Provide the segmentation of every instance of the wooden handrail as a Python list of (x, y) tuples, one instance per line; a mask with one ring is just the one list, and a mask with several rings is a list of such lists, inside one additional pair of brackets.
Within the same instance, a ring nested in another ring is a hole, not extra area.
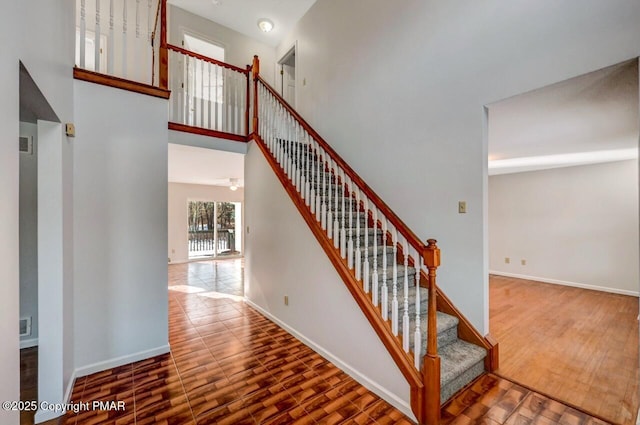
[(170, 50), (207, 62), (241, 73), (249, 75), (248, 69), (244, 69), (212, 58), (185, 49), (171, 44), (167, 44), (166, 47)]
[(360, 188), (369, 199), (375, 204), (377, 208), (407, 240), (408, 243), (421, 253), (425, 250), (426, 246), (390, 208), (364, 181), (330, 146), (301, 116), (298, 112), (281, 97), (262, 77), (258, 76), (258, 79), (263, 85), (285, 108), (300, 124), (311, 137), (313, 137), (318, 143), (346, 173), (354, 184)]

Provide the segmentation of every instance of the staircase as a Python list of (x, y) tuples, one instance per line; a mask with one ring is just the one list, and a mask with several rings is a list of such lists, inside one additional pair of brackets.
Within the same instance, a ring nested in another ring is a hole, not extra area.
[[(336, 242), (337, 246), (352, 244), (360, 246), (360, 253), (354, 256), (360, 258), (360, 266), (364, 276), (373, 276), (376, 271), (379, 281), (377, 296), (379, 300), (385, 299), (385, 287), (387, 300), (393, 300), (393, 282), (403, 282), (405, 275), (404, 264), (397, 261), (397, 252), (384, 237), (383, 230), (376, 226), (355, 202), (355, 198), (334, 175), (329, 176), (322, 171), (318, 172), (318, 157), (315, 152), (310, 152), (308, 145), (280, 139), (276, 143), (287, 158), (292, 158), (292, 163), (296, 169), (301, 170), (300, 178), (306, 181), (325, 182), (324, 189), (322, 183), (317, 183), (312, 186), (322, 205), (331, 203), (331, 216), (341, 229), (344, 220), (345, 232), (339, 231)], [(441, 359), (440, 390), (440, 402), (443, 403), (466, 385), (485, 372), (484, 360), (487, 355), (487, 349), (458, 338), (458, 318), (448, 314), (437, 311), (437, 338), (438, 354)], [(408, 266), (406, 271), (408, 280), (407, 291), (408, 308), (407, 315), (410, 330), (415, 329), (417, 305), (419, 305), (420, 328), (423, 335), (427, 335), (427, 316), (428, 288), (418, 286), (420, 294), (417, 298), (415, 280), (416, 268)], [(397, 285), (396, 299), (405, 300), (405, 285)], [(420, 352), (425, 353), (427, 348), (427, 338), (423, 338)], [(391, 303), (387, 303), (387, 316), (392, 317)], [(301, 161), (308, 160), (309, 167), (303, 167)], [(399, 337), (404, 338), (403, 329), (399, 327)], [(345, 211), (336, 211), (344, 203)], [(360, 235), (359, 240), (353, 240), (354, 235)], [(365, 237), (368, 246), (365, 251)]]
[(253, 78), (251, 108), (253, 112), (252, 132), (247, 138), (256, 142), (300, 213), (409, 385), (411, 407), (420, 424), (439, 424), (441, 404), (486, 371), (494, 371), (498, 365), (498, 345), (489, 337), (481, 336), (436, 285), (437, 268), (440, 264), (440, 250), (432, 238), (425, 245), (297, 112), (281, 98), (277, 92), (259, 76), (259, 59), (255, 57), (249, 73)]

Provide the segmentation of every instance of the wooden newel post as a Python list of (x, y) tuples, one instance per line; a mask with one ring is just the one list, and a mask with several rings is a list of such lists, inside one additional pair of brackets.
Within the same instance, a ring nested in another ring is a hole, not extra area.
[(258, 87), (259, 67), (260, 67), (259, 63), (259, 59), (257, 55), (254, 55), (252, 70), (254, 82), (254, 89), (253, 124), (253, 132), (258, 134)]
[(168, 60), (167, 37), (167, 0), (161, 0), (161, 9), (160, 13), (161, 25), (160, 39), (159, 58), (159, 87), (163, 89), (168, 89)]
[(423, 377), (425, 385), (425, 423), (429, 425), (435, 425), (439, 423), (440, 415), (440, 359), (437, 350), (436, 293), (436, 272), (437, 268), (440, 264), (440, 250), (437, 246), (437, 241), (433, 239), (429, 239), (423, 254), (424, 262), (428, 270), (428, 286), (427, 339), (427, 353), (424, 359), (423, 371)]

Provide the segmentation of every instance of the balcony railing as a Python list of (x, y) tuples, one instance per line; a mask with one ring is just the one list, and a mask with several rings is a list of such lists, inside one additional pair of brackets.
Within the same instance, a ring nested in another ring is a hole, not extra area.
[(80, 69), (149, 85), (159, 86), (160, 10), (162, 0), (77, 0), (76, 27), (76, 54), (75, 65)]

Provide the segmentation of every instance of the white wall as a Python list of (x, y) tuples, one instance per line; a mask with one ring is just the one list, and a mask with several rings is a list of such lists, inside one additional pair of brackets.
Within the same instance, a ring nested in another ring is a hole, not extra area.
[[(633, 160), (495, 176), (489, 177), (489, 230), (490, 268), (493, 272), (589, 287), (627, 294), (638, 294), (639, 288), (638, 179), (638, 161)], [(505, 257), (510, 257), (510, 264), (505, 264)], [(526, 260), (526, 265), (521, 264), (522, 259)]]
[[(247, 299), (305, 339), (314, 343), (318, 350), (368, 388), (381, 395), (408, 414), (412, 415), (409, 405), (409, 386), (346, 287), (270, 167), (258, 147), (252, 142), (249, 146), (245, 161), (245, 206), (245, 229), (250, 229), (245, 235), (245, 295)], [(283, 299), (286, 294), (289, 298), (289, 305), (285, 307)]]
[[(0, 338), (3, 342), (0, 352), (0, 399), (5, 400), (17, 400), (19, 389), (19, 367), (17, 326), (19, 302), (19, 290), (18, 195), (19, 173), (16, 143), (18, 135), (18, 61), (22, 60), (58, 116), (65, 122), (73, 122), (72, 90), (73, 42), (72, 33), (75, 3), (52, 0), (28, 1), (4, 3), (0, 21), (0, 35), (3, 40), (12, 40), (3, 45), (0, 57), (0, 75), (2, 98), (0, 102), (0, 172), (2, 184), (0, 191), (0, 254), (4, 260), (0, 279), (3, 283), (0, 287)], [(65, 338), (63, 344), (63, 379), (60, 385), (67, 386), (72, 370), (72, 341)], [(0, 423), (18, 423), (17, 412), (0, 411)], [(66, 198), (64, 206), (63, 218), (68, 221), (71, 210)], [(62, 176), (65, 186), (72, 187), (69, 173)], [(63, 148), (63, 160), (69, 160), (70, 149)], [(64, 325), (72, 327), (68, 316), (64, 315)], [(67, 268), (72, 261), (71, 252), (67, 252)], [(73, 283), (69, 279), (64, 284), (67, 291)]]
[(75, 80), (74, 87), (74, 100), (77, 136), (75, 142), (74, 177), (75, 319), (75, 362), (79, 376), (146, 357), (168, 350), (168, 309), (166, 252), (167, 248), (167, 105), (166, 100)]
[(168, 39), (171, 44), (181, 46), (182, 34), (185, 29), (216, 44), (221, 45), (225, 48), (225, 62), (243, 68), (252, 63), (254, 55), (259, 55), (261, 63), (261, 70), (266, 81), (273, 81), (275, 66), (275, 49), (269, 46), (226, 27), (169, 4), (168, 11), (169, 21), (168, 19), (169, 30)]
[[(628, 0), (513, 1), (450, 1), (318, 0), (278, 48), (276, 57), (280, 57), (293, 42), (298, 41), (297, 107), (319, 132), (422, 239), (436, 238), (442, 250), (442, 266), (439, 271), (439, 283), (452, 300), (482, 333), (488, 332), (488, 263), (485, 244), (486, 234), (486, 126), (483, 105), (635, 57), (640, 46), (640, 3)], [(457, 214), (457, 203), (462, 200), (467, 202), (468, 213)]]
[[(16, 142), (19, 135), (18, 92), (19, 71), (18, 60), (19, 43), (4, 43), (0, 57), (0, 135), (0, 212), (0, 256), (3, 260), (3, 265), (0, 269), (0, 330), (0, 377), (0, 400), (19, 400), (19, 341), (17, 327), (19, 312), (19, 158)], [(20, 2), (8, 2), (0, 15), (0, 40), (15, 40), (20, 25)], [(0, 408), (0, 423), (18, 424), (20, 414), (16, 411), (6, 411)]]
[(37, 228), (38, 211), (37, 206), (37, 174), (38, 170), (37, 155), (37, 125), (25, 122), (20, 122), (20, 137), (28, 137), (32, 139), (33, 150), (31, 154), (23, 153), (19, 154), (20, 170), (19, 194), (20, 200), (20, 218), (19, 222), (20, 254), (20, 318), (32, 318), (30, 335), (21, 337), (21, 346), (32, 346), (37, 345), (38, 331), (38, 260), (37, 251), (38, 247)]
[(169, 183), (168, 192), (168, 257), (172, 263), (176, 263), (188, 261), (188, 235), (187, 231), (188, 219), (187, 201), (244, 202), (244, 191), (242, 187), (235, 191), (231, 191), (228, 187), (179, 183)]

